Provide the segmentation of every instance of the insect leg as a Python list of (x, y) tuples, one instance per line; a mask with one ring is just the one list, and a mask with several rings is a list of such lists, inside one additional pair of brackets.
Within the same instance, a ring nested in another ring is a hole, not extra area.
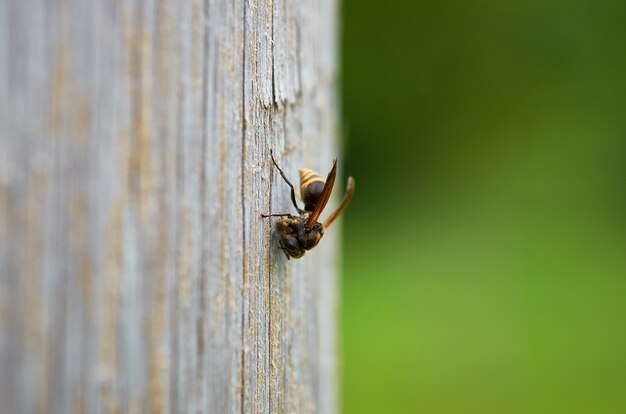
[(288, 213), (280, 213), (278, 214), (261, 214), (261, 217), (265, 218), (272, 217), (288, 217), (292, 215)]
[(273, 156), (273, 152), (274, 151), (270, 150), (271, 158), (274, 164), (279, 171), (284, 181), (290, 186), (291, 190), (291, 196), (292, 202), (299, 214), (303, 213), (305, 211), (298, 207), (296, 200), (294, 187), (290, 181), (288, 180), (286, 176), (282, 170), (278, 165)]
[(286, 249), (281, 247), (281, 249), (286, 256), (287, 260), (290, 260), (290, 258), (289, 254), (288, 254)]

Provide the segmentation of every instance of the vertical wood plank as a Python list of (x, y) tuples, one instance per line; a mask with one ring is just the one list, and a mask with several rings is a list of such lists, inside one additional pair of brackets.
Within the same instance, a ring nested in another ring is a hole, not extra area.
[(287, 187), (270, 163), (270, 149), (295, 183), (298, 167), (307, 166), (326, 174), (337, 151), (337, 5), (335, 0), (185, 0), (133, 0), (124, 2), (63, 0), (25, 0), (0, 3), (0, 366), (0, 398), (2, 409), (12, 413), (124, 412), (283, 413), (300, 412), (332, 413), (337, 410), (336, 344), (338, 227), (327, 232), (322, 243), (302, 259), (288, 261), (278, 247), (273, 221), (260, 218), (262, 212), (293, 212)]

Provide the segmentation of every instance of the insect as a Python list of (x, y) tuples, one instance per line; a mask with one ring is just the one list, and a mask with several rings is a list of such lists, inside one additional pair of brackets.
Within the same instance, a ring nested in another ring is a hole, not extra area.
[(283, 180), (291, 187), (291, 201), (298, 212), (299, 216), (294, 216), (288, 213), (280, 214), (262, 214), (262, 218), (275, 217), (280, 217), (277, 223), (277, 230), (280, 237), (279, 244), (287, 258), (299, 258), (318, 244), (325, 231), (342, 212), (348, 204), (354, 192), (355, 183), (353, 178), (349, 176), (344, 197), (338, 208), (322, 224), (317, 221), (330, 197), (336, 177), (337, 163), (336, 158), (326, 180), (313, 170), (305, 168), (299, 169), (301, 198), (304, 203), (304, 209), (299, 208), (296, 200), (294, 187), (276, 162), (271, 152), (271, 158), (273, 163), (279, 171)]

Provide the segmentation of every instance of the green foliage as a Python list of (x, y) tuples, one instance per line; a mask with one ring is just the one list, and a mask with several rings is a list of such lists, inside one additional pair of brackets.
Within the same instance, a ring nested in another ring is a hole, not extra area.
[(343, 75), (344, 115), (348, 128), (345, 172), (357, 178), (357, 193), (345, 217), (345, 276), (343, 284), (342, 344), (344, 412), (349, 413), (611, 413), (626, 412), (626, 218), (626, 115), (626, 3), (588, 0), (577, 2), (502, 1), (438, 2), (348, 0), (344, 4)]

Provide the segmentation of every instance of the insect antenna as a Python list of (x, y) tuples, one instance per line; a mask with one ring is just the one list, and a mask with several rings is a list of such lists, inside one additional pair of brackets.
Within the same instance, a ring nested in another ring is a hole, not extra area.
[(291, 190), (291, 199), (294, 206), (298, 212), (300, 214), (304, 212), (304, 210), (300, 209), (297, 204), (296, 200), (294, 187), (290, 181), (288, 179), (282, 170), (278, 165), (274, 158), (272, 149), (270, 152), (271, 158), (273, 163), (279, 171), (281, 176), (286, 183), (290, 186)]
[(324, 223), (323, 226), (326, 230), (334, 221), (343, 211), (349, 203), (354, 193), (355, 185), (355, 181), (353, 177), (349, 177), (347, 182), (346, 191), (343, 199), (341, 203), (337, 209), (330, 215)]

